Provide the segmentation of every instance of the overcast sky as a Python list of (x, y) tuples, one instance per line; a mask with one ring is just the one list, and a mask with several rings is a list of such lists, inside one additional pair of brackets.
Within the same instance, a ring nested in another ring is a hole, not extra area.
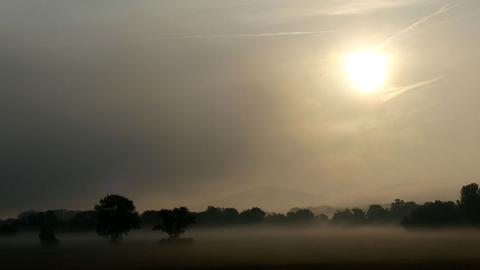
[[(390, 201), (395, 198), (420, 200), (456, 199), (460, 186), (480, 178), (480, 3), (476, 0), (453, 1), (431, 0), (198, 0), (194, 1), (180, 0), (1, 0), (0, 8), (0, 216), (13, 215), (21, 210), (62, 208), (89, 209), (106, 193), (119, 193), (133, 199), (141, 210), (184, 205), (199, 209), (208, 202), (240, 191), (266, 187), (281, 187), (318, 195), (326, 204), (347, 205)], [(396, 90), (392, 95), (385, 91), (366, 96), (353, 88), (342, 69), (342, 55), (360, 48), (380, 45), (392, 57), (386, 88)]]

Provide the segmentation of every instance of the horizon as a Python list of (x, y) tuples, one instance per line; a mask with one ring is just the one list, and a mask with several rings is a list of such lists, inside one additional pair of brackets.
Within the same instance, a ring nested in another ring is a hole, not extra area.
[[(248, 196), (246, 198), (247, 205), (243, 204), (243, 207), (234, 206), (236, 203), (216, 203), (206, 204), (202, 207), (189, 207), (188, 205), (182, 204), (174, 206), (171, 208), (186, 207), (193, 212), (196, 213), (204, 211), (209, 207), (213, 207), (221, 209), (225, 209), (232, 208), (238, 210), (239, 212), (258, 207), (263, 210), (268, 214), (286, 214), (292, 211), (296, 211), (300, 209), (307, 209), (312, 211), (316, 215), (321, 214), (325, 214), (330, 217), (335, 213), (348, 209), (358, 208), (366, 211), (371, 205), (380, 205), (386, 209), (390, 209), (392, 203), (399, 198), (393, 199), (387, 202), (372, 202), (362, 205), (334, 205), (317, 203), (319, 204), (293, 204), (284, 208), (279, 208), (273, 209), (266, 207), (260, 203), (250, 203)], [(76, 212), (90, 211), (94, 210), (94, 206), (99, 202), (96, 202), (91, 208), (75, 209), (60, 207), (49, 209), (38, 209), (32, 208), (23, 210), (15, 214), (15, 215), (0, 217), (0, 221), (5, 220), (18, 218), (21, 214), (33, 212), (60, 211), (78, 211)], [(149, 211), (155, 211), (163, 209), (168, 209), (168, 207), (158, 207), (149, 207), (142, 209), (136, 208), (139, 214)], [(289, 191), (300, 192), (294, 190), (283, 189), (276, 187), (264, 187), (254, 190), (248, 190), (251, 191), (257, 191), (260, 189), (264, 189), (268, 191), (272, 189), (279, 189), (283, 191)], [(324, 207), (330, 208), (334, 211), (331, 213), (320, 212), (314, 211), (318, 208), (326, 208)], [(223, 198), (226, 202), (231, 197), (245, 193), (249, 191), (242, 191)], [(431, 201), (414, 201), (422, 206), (422, 204), (439, 200), (436, 199)], [(458, 199), (448, 200), (446, 202), (451, 202), (458, 203)], [(316, 195), (301, 192), (306, 195), (313, 196), (317, 196)], [(118, 195), (122, 196), (125, 194), (105, 194), (108, 195)], [(409, 202), (409, 199), (404, 201)], [(132, 201), (135, 202), (134, 198)]]

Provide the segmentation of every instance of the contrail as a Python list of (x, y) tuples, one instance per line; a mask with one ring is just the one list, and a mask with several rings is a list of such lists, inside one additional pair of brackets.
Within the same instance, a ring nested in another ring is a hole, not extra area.
[(321, 30), (319, 31), (305, 31), (283, 32), (276, 32), (254, 33), (246, 33), (224, 34), (201, 34), (189, 35), (167, 36), (160, 36), (159, 39), (197, 39), (220, 38), (234, 38), (265, 37), (287, 36), (308, 35), (313, 35), (340, 32), (336, 30)]
[(455, 17), (451, 19), (446, 20), (431, 24), (429, 27), (433, 27), (459, 21), (466, 20), (472, 17), (476, 16), (480, 14), (480, 10), (477, 10), (477, 11), (466, 14), (462, 16)]
[(443, 76), (438, 76), (438, 77), (428, 80), (423, 81), (410, 85), (400, 87), (396, 87), (388, 90), (383, 93), (379, 100), (380, 104), (384, 103), (405, 93), (425, 86), (430, 85), (437, 82), (442, 79), (443, 79)]
[[(380, 47), (388, 47), (390, 43), (394, 41), (404, 35), (420, 26), (426, 23), (436, 16), (447, 12), (461, 4), (457, 3), (455, 4), (448, 4), (444, 5), (435, 11), (419, 19), (406, 27), (395, 33), (390, 36), (381, 43)], [(410, 85), (392, 88), (385, 91), (379, 98), (379, 103), (382, 104), (391, 100), (407, 92), (427, 86), (435, 83), (444, 78), (443, 76), (439, 76), (432, 79), (418, 82)]]
[(405, 34), (413, 30), (419, 26), (427, 22), (433, 18), (434, 17), (444, 13), (458, 6), (460, 4), (446, 4), (437, 10), (432, 13), (425, 16), (419, 19), (408, 26), (393, 34), (383, 41), (380, 46), (384, 47), (388, 46), (391, 42)]

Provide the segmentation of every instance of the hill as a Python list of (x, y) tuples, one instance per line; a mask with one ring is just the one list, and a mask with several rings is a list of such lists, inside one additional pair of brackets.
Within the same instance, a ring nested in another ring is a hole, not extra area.
[[(295, 190), (278, 187), (262, 187), (260, 188), (252, 189), (239, 192), (217, 199), (209, 201), (205, 204), (220, 207), (233, 207), (241, 210), (257, 206), (267, 211), (282, 212), (287, 212), (294, 207), (299, 208), (309, 208), (313, 205), (321, 205), (321, 198), (317, 195)], [(319, 208), (325, 208), (323, 206)]]

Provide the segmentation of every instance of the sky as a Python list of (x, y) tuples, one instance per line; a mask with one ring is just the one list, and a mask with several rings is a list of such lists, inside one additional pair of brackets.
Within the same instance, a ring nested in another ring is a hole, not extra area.
[[(462, 185), (479, 180), (480, 172), (479, 70), (480, 66), (480, 4), (475, 0), (321, 0), (135, 0), (2, 0), (0, 7), (0, 217), (10, 216), (27, 209), (90, 209), (104, 194), (117, 193), (131, 198), (140, 210), (186, 205), (194, 209), (202, 209), (210, 202), (236, 193), (272, 187), (313, 194), (324, 204), (344, 206), (390, 201), (396, 198), (421, 201), (438, 199), (455, 200)], [(342, 59), (350, 52), (369, 47), (379, 48), (390, 56), (387, 80), (381, 91), (366, 95), (355, 89), (345, 75)]]

